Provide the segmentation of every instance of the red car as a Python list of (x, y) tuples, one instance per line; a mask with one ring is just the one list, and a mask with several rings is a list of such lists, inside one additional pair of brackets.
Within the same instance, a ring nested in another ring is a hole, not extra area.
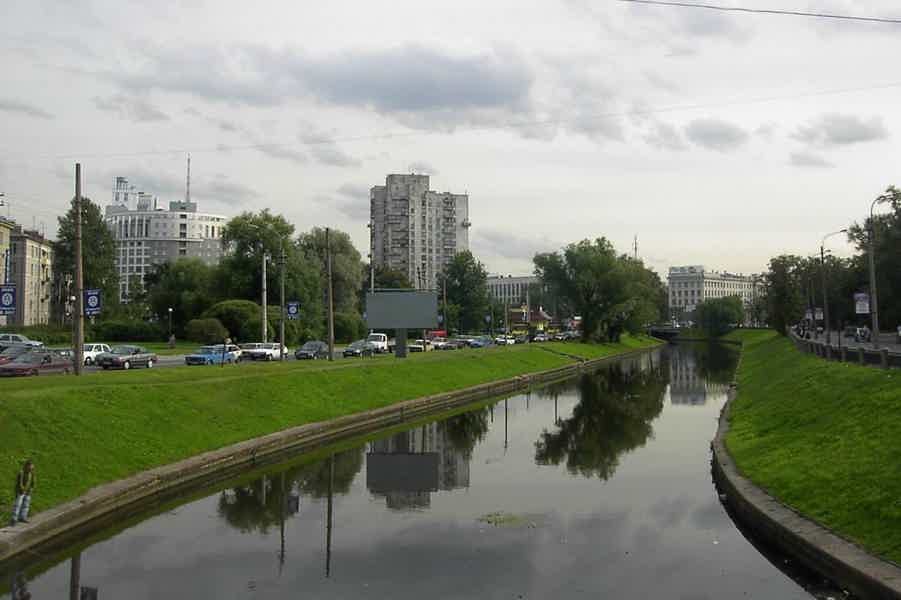
[(34, 376), (44, 373), (69, 373), (73, 366), (72, 359), (59, 353), (40, 351), (31, 351), (23, 354), (5, 364), (0, 365), (0, 376)]
[(34, 349), (29, 346), (20, 345), (22, 346), (12, 346), (8, 347), (1, 352), (0, 353), (0, 365), (5, 364)]

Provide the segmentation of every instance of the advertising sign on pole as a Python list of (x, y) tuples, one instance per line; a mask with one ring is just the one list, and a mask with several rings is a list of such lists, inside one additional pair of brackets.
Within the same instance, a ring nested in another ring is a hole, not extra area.
[(16, 288), (15, 284), (2, 284), (0, 287), (0, 315), (10, 316), (15, 314), (16, 310)]
[(818, 306), (815, 310), (815, 320), (820, 321), (824, 319), (823, 309), (819, 307)]
[(286, 311), (287, 309), (287, 318), (290, 320), (297, 320), (299, 317), (300, 305), (300, 301), (291, 301), (287, 303)]
[(809, 309), (805, 310), (804, 319), (809, 321), (811, 320), (813, 315), (811, 310)]
[(84, 312), (85, 316), (95, 316), (100, 314), (102, 308), (101, 293), (101, 289), (86, 289), (84, 292)]
[(869, 296), (867, 293), (854, 293), (855, 314), (870, 314)]

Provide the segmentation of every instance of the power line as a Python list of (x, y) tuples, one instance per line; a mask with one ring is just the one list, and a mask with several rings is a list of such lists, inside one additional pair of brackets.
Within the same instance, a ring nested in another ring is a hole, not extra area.
[[(505, 123), (457, 128), (454, 132), (467, 133), (500, 130), (513, 130), (529, 127), (558, 125), (589, 120), (604, 120), (696, 110), (743, 106), (773, 102), (896, 88), (901, 87), (901, 81), (860, 87), (819, 90), (788, 95), (761, 96), (753, 98), (739, 98), (726, 101), (675, 105), (653, 109), (635, 109), (624, 111), (586, 114), (572, 119), (563, 118), (511, 121)], [(207, 147), (187, 147), (131, 152), (105, 153), (92, 153), (74, 152), (56, 155), (32, 155), (31, 159), (60, 159), (123, 158), (172, 154), (228, 152), (246, 150), (284, 149), (350, 142), (382, 140), (429, 135), (435, 131), (417, 131), (390, 132), (379, 134), (324, 138), (309, 141), (280, 143), (272, 142), (237, 145), (219, 145)], [(26, 158), (20, 153), (6, 157)]]
[(813, 12), (770, 9), (758, 9), (707, 4), (661, 0), (617, 0), (621, 2), (676, 7), (693, 8), (731, 12), (777, 15), (797, 16), (804, 17), (843, 20), (893, 24), (901, 24), (901, 18), (890, 18), (847, 15)]

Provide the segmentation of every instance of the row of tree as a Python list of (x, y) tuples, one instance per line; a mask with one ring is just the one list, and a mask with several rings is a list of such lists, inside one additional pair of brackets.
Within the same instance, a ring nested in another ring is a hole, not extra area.
[(869, 323), (869, 316), (855, 314), (854, 293), (870, 293), (869, 263), (870, 241), (872, 236), (881, 329), (886, 330), (901, 325), (901, 220), (901, 191), (892, 185), (878, 200), (876, 205), (891, 209), (848, 227), (848, 238), (856, 247), (858, 253), (850, 258), (841, 258), (826, 254), (824, 261), (818, 256), (781, 255), (770, 260), (768, 272), (764, 276), (767, 318), (771, 326), (783, 334), (789, 326), (802, 320), (809, 309), (824, 306), (824, 288), (829, 311), (829, 328), (834, 330), (843, 325)]

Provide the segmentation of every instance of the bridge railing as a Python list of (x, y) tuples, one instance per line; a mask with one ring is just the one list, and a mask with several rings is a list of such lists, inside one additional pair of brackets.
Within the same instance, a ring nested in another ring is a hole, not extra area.
[(846, 346), (838, 346), (819, 340), (801, 338), (790, 330), (789, 337), (800, 351), (814, 354), (824, 359), (848, 363), (854, 363), (867, 366), (873, 366), (886, 369), (891, 368), (901, 368), (901, 353), (891, 351), (886, 348), (874, 349), (861, 346), (850, 348)]

